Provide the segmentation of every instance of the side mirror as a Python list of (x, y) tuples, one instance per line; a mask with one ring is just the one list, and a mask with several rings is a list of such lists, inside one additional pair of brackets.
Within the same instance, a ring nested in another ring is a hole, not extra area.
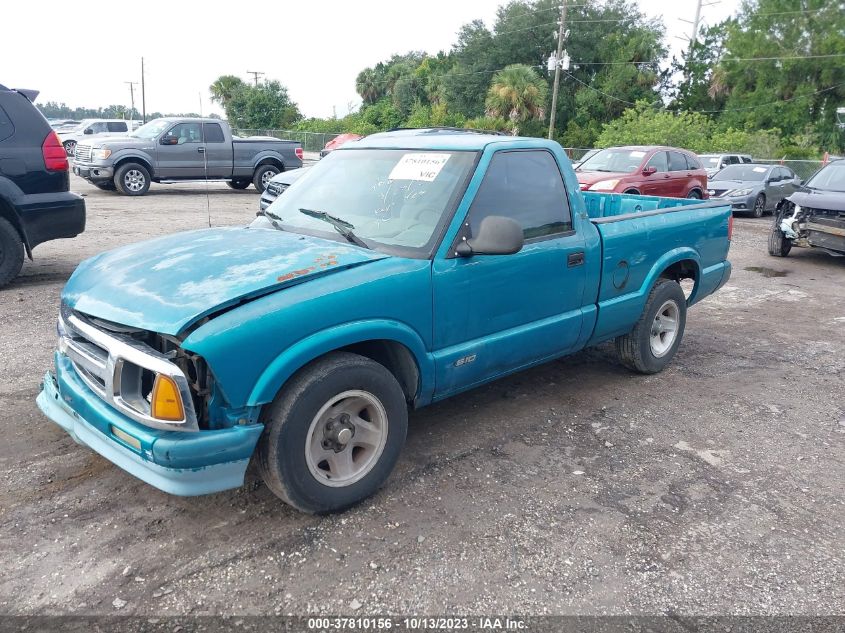
[(524, 235), (522, 227), (512, 218), (501, 216), (487, 216), (481, 221), (477, 235), (459, 244), (456, 250), (461, 257), (469, 257), (475, 255), (504, 255), (517, 253), (524, 245)]
[(644, 167), (642, 171), (642, 175), (648, 176), (653, 174), (657, 172), (657, 168), (653, 166), (649, 165), (645, 167)]
[(93, 128), (89, 128), (91, 127), (87, 128), (83, 131), (83, 134), (90, 135), (88, 134), (93, 134), (94, 132)]
[(160, 144), (165, 145), (177, 145), (178, 143), (178, 138), (174, 136), (165, 136), (160, 139)]

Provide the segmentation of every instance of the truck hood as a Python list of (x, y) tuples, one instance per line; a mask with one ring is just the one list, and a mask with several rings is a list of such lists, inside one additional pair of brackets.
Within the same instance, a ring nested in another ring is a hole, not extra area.
[(135, 137), (127, 136), (91, 135), (80, 135), (78, 143), (89, 144), (86, 139), (91, 139), (90, 145), (105, 148), (109, 148), (115, 151), (119, 149), (129, 149), (150, 147), (155, 144), (154, 140), (143, 139)]
[(63, 290), (62, 299), (68, 306), (83, 313), (128, 326), (174, 335), (206, 316), (242, 302), (295, 284), (388, 257), (380, 253), (328, 240), (265, 228), (235, 227), (202, 230), (176, 234), (123, 247), (101, 254), (80, 264)]
[(608, 172), (586, 171), (578, 171), (576, 174), (578, 182), (583, 185), (592, 185), (602, 180), (617, 179), (631, 175), (630, 173), (620, 172)]
[(786, 199), (802, 207), (836, 211), (845, 211), (845, 192), (838, 192), (818, 190), (808, 190), (794, 193)]

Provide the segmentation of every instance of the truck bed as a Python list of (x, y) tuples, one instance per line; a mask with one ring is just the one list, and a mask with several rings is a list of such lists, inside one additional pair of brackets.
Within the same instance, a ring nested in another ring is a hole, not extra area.
[(629, 332), (642, 311), (655, 278), (668, 267), (675, 263), (679, 271), (694, 274), (696, 282), (688, 297), (688, 306), (713, 292), (727, 280), (730, 274), (730, 264), (726, 261), (729, 244), (725, 239), (732, 216), (730, 205), (720, 201), (706, 201), (583, 191), (588, 214), (599, 235), (603, 253), (598, 294), (595, 301), (598, 311), (596, 323), (590, 345)]

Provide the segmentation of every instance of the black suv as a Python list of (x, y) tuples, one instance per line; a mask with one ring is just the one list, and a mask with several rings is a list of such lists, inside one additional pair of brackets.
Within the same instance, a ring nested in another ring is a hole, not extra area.
[(0, 287), (4, 286), (17, 276), (23, 264), (24, 252), (31, 260), (33, 247), (48, 240), (74, 237), (85, 229), (85, 205), (82, 197), (69, 192), (69, 178), (67, 155), (58, 137), (44, 117), (32, 103), (38, 93), (34, 91), (8, 89), (0, 83)]

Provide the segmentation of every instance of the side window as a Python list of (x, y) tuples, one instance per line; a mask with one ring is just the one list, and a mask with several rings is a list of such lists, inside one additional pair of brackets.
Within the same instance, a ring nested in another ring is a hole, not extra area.
[(684, 154), (687, 163), (688, 169), (692, 170), (703, 169), (701, 164), (697, 157), (689, 154)]
[(220, 143), (224, 142), (224, 135), (221, 126), (216, 123), (207, 123), (203, 125), (205, 136), (205, 142), (210, 143)]
[(5, 111), (0, 107), (0, 141), (1, 141), (11, 136), (14, 132), (14, 127), (11, 121)]
[(663, 151), (659, 151), (651, 157), (646, 166), (655, 168), (657, 172), (668, 172), (668, 167), (667, 152)]
[(742, 162), (745, 163), (751, 163), (752, 161), (751, 157), (747, 156), (743, 156), (742, 158)]
[(91, 129), (93, 134), (99, 134), (107, 132), (106, 122), (95, 122), (88, 127)]
[(468, 220), (471, 235), (476, 235), (482, 219), (488, 216), (497, 215), (511, 217), (522, 226), (526, 240), (568, 231), (572, 228), (571, 214), (566, 192), (558, 166), (551, 153), (541, 151), (503, 151), (495, 154), (468, 213)]
[(201, 143), (200, 123), (184, 123), (174, 126), (167, 134), (168, 137), (174, 137), (178, 140), (177, 144), (181, 145), (187, 143)]
[(124, 122), (107, 122), (107, 128), (108, 132), (127, 132), (128, 130), (127, 124)]
[(669, 171), (683, 171), (687, 169), (687, 163), (685, 158), (683, 154), (673, 151), (669, 151)]
[(732, 155), (728, 157), (728, 164), (733, 165), (733, 164), (737, 164), (739, 163), (739, 159), (736, 155)]

